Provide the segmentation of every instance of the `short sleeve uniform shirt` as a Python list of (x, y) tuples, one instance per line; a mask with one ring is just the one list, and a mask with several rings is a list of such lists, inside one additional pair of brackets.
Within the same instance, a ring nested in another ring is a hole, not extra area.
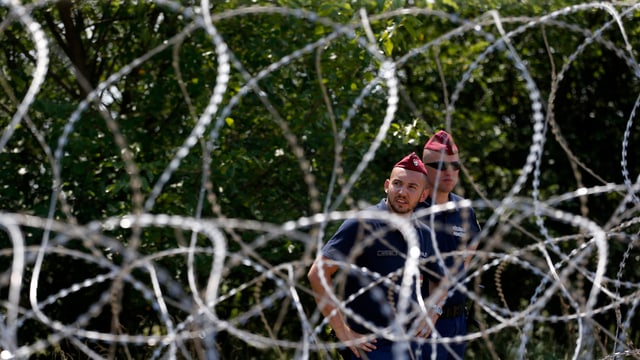
[[(402, 282), (402, 270), (405, 266), (407, 255), (407, 242), (401, 232), (391, 224), (383, 220), (359, 218), (352, 218), (344, 221), (333, 236), (322, 249), (322, 255), (337, 261), (349, 261), (352, 266), (348, 273), (344, 287), (343, 299), (348, 301), (346, 306), (367, 321), (378, 327), (388, 327), (394, 319), (398, 297), (397, 290)], [(444, 273), (433, 259), (434, 254), (430, 228), (414, 218), (412, 222), (416, 230), (420, 252), (421, 274), (421, 279), (437, 279)], [(356, 332), (365, 334), (373, 331), (359, 321), (347, 315), (347, 323)], [(389, 212), (384, 199), (368, 209)], [(411, 286), (411, 299), (417, 300), (415, 286)], [(388, 279), (387, 284), (379, 280), (381, 276)], [(431, 262), (423, 261), (430, 256)]]
[[(441, 254), (444, 258), (445, 264), (452, 272), (452, 276), (459, 276), (463, 275), (464, 267), (464, 259), (461, 257), (447, 256), (447, 253), (463, 250), (460, 245), (469, 243), (480, 231), (480, 227), (473, 209), (469, 207), (463, 208), (456, 207), (455, 209), (443, 211), (433, 214), (425, 215), (420, 219), (427, 225), (433, 227), (436, 237), (437, 246)], [(449, 292), (449, 296), (446, 302), (447, 305), (453, 305), (464, 304), (466, 301), (466, 295), (459, 291)], [(430, 196), (425, 201), (419, 204), (415, 211), (430, 207), (433, 201)], [(463, 198), (450, 192), (449, 197), (449, 201), (458, 202)]]

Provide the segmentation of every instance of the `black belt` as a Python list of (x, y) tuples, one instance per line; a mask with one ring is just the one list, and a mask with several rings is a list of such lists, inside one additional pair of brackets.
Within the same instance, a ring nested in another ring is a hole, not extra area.
[(445, 306), (443, 306), (443, 312), (440, 318), (454, 318), (462, 315), (466, 313), (466, 308), (464, 304), (450, 305), (445, 304)]

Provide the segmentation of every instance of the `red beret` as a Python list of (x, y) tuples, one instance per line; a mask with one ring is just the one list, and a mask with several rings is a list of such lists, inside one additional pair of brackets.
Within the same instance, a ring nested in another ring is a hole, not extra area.
[(396, 163), (394, 167), (402, 168), (413, 171), (422, 173), (427, 176), (427, 171), (425, 166), (421, 160), (416, 154), (417, 153), (413, 152), (406, 156), (401, 160), (397, 163)]
[(453, 155), (458, 153), (458, 149), (453, 140), (450, 134), (442, 130), (440, 130), (427, 141), (424, 147), (426, 149), (434, 151), (444, 151), (448, 155)]

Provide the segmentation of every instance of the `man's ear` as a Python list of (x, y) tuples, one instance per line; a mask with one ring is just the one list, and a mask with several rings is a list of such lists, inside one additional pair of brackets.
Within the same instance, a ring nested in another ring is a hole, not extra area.
[(425, 188), (422, 193), (420, 200), (420, 202), (422, 202), (426, 200), (426, 199), (430, 194), (431, 189), (429, 188)]
[(384, 185), (384, 189), (385, 193), (388, 193), (389, 183), (390, 185), (390, 180), (388, 179), (386, 179)]

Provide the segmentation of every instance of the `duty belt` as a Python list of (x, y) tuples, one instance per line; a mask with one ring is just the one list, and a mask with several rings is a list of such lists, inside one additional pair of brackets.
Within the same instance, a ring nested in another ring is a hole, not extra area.
[(459, 304), (449, 305), (445, 304), (443, 308), (443, 312), (440, 318), (454, 318), (462, 315), (466, 313), (466, 308), (464, 304)]

